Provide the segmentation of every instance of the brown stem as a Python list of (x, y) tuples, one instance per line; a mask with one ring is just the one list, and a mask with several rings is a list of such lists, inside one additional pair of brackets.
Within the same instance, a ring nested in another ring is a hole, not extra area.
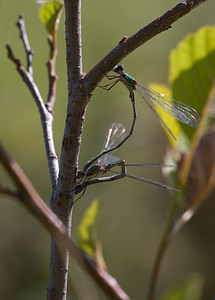
[(56, 97), (56, 91), (58, 78), (55, 71), (55, 66), (57, 54), (58, 53), (56, 41), (50, 36), (49, 35), (48, 39), (50, 50), (50, 57), (47, 63), (48, 72), (49, 82), (49, 89), (48, 96), (46, 104), (46, 107), (49, 112), (53, 113), (53, 108), (55, 103)]
[(47, 110), (53, 114), (53, 108), (55, 103), (56, 97), (56, 90), (58, 78), (55, 71), (55, 67), (57, 54), (58, 53), (57, 46), (57, 34), (59, 22), (63, 10), (63, 6), (62, 4), (59, 10), (55, 20), (54, 28), (52, 33), (48, 35), (48, 41), (50, 49), (50, 55), (49, 59), (47, 63), (49, 82), (49, 90), (46, 105)]
[(18, 192), (17, 194), (17, 192), (12, 190), (11, 188), (5, 187), (4, 187), (0, 185), (0, 193), (6, 195), (18, 198), (20, 196)]
[[(52, 200), (52, 209), (63, 222), (70, 235), (71, 229), (72, 209), (74, 193), (71, 193), (75, 184), (77, 167), (79, 155), (81, 138), (86, 109), (89, 98), (89, 94), (84, 93), (83, 89), (80, 84), (82, 73), (81, 35), (81, 0), (64, 0), (65, 8), (66, 40), (67, 71), (68, 79), (68, 101), (66, 121), (61, 152), (59, 175), (55, 196)], [(58, 292), (56, 299), (66, 300), (67, 289), (68, 252), (65, 251), (63, 261), (60, 256), (59, 257), (57, 246), (54, 239), (52, 238), (50, 272), (49, 279), (49, 283), (47, 291), (47, 299), (51, 299), (53, 290)]]

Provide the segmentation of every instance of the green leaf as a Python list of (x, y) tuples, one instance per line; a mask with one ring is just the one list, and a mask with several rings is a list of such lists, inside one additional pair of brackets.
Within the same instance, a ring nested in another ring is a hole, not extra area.
[(82, 250), (90, 256), (94, 258), (96, 257), (96, 250), (98, 238), (98, 228), (97, 226), (98, 214), (100, 202), (99, 200), (94, 200), (91, 205), (86, 211), (83, 217), (81, 222), (78, 227), (77, 231), (77, 235), (78, 243)]
[(201, 275), (199, 274), (191, 274), (184, 280), (176, 286), (167, 292), (161, 299), (162, 300), (200, 300), (201, 298), (203, 289), (204, 281)]
[(63, 3), (57, 0), (46, 3), (44, 3), (40, 11), (39, 12), (39, 16), (41, 20), (45, 25), (48, 32), (51, 36), (54, 36), (56, 28), (58, 25), (61, 14), (63, 7)]
[[(205, 26), (196, 32), (195, 34), (189, 35), (170, 53), (170, 75), (169, 79), (172, 87), (173, 98), (185, 103), (194, 108), (201, 114), (209, 97), (215, 77), (215, 26), (211, 27)], [(187, 136), (192, 137), (194, 132), (194, 130), (183, 124), (182, 127)]]

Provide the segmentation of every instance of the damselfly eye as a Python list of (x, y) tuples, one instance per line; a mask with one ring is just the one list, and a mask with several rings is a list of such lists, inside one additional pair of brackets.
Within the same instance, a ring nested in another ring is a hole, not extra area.
[(121, 65), (116, 65), (113, 70), (114, 72), (119, 73), (123, 72), (124, 71), (124, 67)]
[(117, 65), (117, 67), (116, 68), (120, 71), (124, 71), (124, 67), (121, 65)]

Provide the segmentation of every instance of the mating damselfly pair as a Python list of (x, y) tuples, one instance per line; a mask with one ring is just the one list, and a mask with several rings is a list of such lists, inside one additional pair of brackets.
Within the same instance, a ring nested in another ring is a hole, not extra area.
[[(135, 164), (126, 165), (126, 162), (106, 153), (108, 153), (120, 147), (133, 133), (137, 115), (136, 116), (135, 91), (137, 91), (141, 98), (145, 101), (155, 114), (163, 125), (175, 140), (174, 135), (168, 126), (164, 122), (157, 112), (154, 106), (158, 107), (174, 118), (181, 122), (186, 124), (191, 127), (197, 127), (198, 125), (199, 115), (196, 110), (176, 100), (159, 93), (140, 84), (131, 76), (124, 72), (124, 69), (122, 65), (118, 65), (112, 70), (118, 75), (109, 76), (105, 76), (113, 82), (100, 87), (106, 90), (109, 90), (119, 82), (122, 82), (126, 87), (128, 89), (133, 109), (133, 120), (130, 131), (125, 137), (125, 129), (123, 125), (119, 123), (113, 123), (109, 129), (104, 146), (100, 154), (88, 161), (84, 166), (83, 171), (79, 171), (77, 178), (81, 178), (81, 180), (76, 187), (75, 192), (77, 194), (86, 189), (88, 185), (101, 182), (105, 182), (127, 177), (139, 180), (177, 191), (177, 190), (166, 185), (152, 180), (141, 177), (138, 177), (134, 175), (128, 175), (126, 172), (126, 166), (133, 166)], [(104, 174), (109, 171), (117, 174), (112, 176), (100, 178), (95, 178), (100, 174)], [(150, 166), (163, 167), (168, 165), (160, 164), (140, 164), (135, 166)], [(121, 166), (121, 171), (119, 174), (111, 169), (116, 166)], [(98, 159), (98, 163), (90, 167), (90, 166)]]
[[(144, 182), (149, 183), (170, 190), (179, 191), (176, 189), (168, 186), (164, 184), (147, 178), (141, 177), (135, 175), (127, 174), (126, 167), (171, 167), (170, 165), (162, 163), (156, 164), (152, 164), (148, 163), (144, 164), (126, 164), (126, 162), (112, 155), (106, 153), (106, 154), (100, 156), (96, 164), (89, 166), (86, 170), (78, 171), (77, 178), (81, 180), (78, 183), (75, 188), (75, 194), (79, 194), (81, 192), (85, 192), (87, 186), (98, 183), (108, 182), (116, 180), (127, 177)], [(111, 149), (115, 147), (124, 139), (125, 135), (125, 127), (120, 123), (112, 123), (108, 130), (108, 132), (104, 142), (104, 145), (101, 153), (104, 153)], [(108, 172), (115, 174), (111, 176), (98, 178), (98, 176), (106, 174)], [(121, 167), (121, 172), (114, 171), (113, 168), (116, 167)]]

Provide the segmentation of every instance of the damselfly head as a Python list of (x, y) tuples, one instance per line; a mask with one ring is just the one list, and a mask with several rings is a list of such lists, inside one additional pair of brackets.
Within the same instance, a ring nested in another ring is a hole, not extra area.
[(123, 70), (124, 72), (124, 67), (123, 66), (119, 64), (120, 65), (116, 65), (113, 70), (115, 72), (119, 74), (122, 74)]

